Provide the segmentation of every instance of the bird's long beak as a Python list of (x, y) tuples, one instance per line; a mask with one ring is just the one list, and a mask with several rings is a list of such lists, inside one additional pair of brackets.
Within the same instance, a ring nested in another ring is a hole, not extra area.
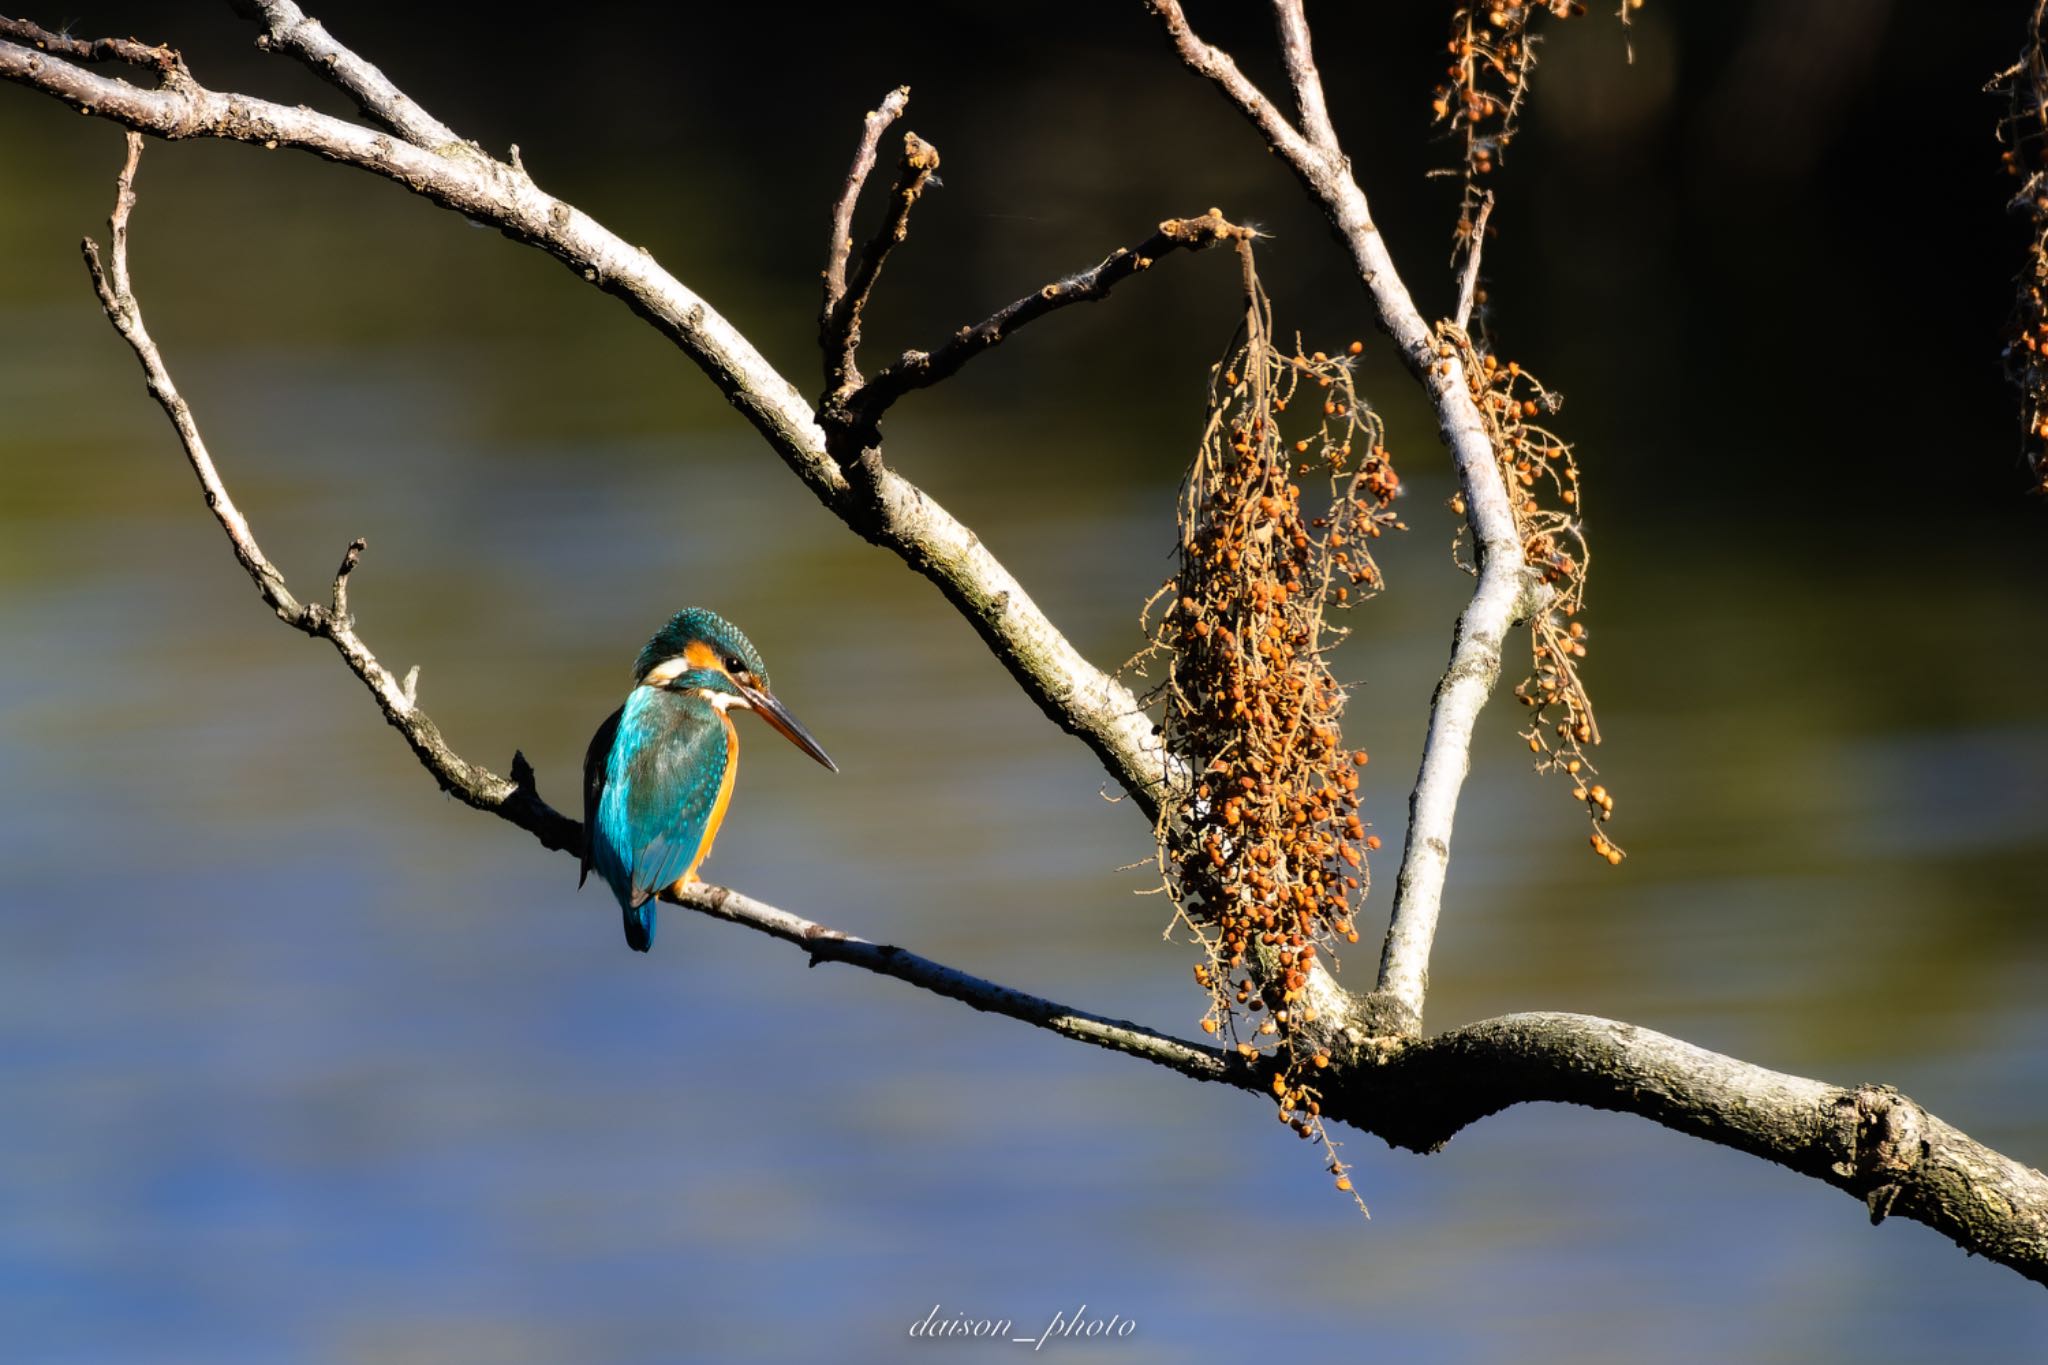
[(839, 771), (836, 764), (811, 734), (775, 696), (766, 690), (742, 685), (741, 689), (751, 708), (769, 725), (801, 750), (831, 771)]

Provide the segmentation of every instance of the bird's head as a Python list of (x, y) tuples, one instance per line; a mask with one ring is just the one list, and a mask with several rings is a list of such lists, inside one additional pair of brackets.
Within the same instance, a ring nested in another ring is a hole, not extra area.
[(759, 653), (745, 634), (718, 614), (702, 608), (688, 608), (674, 615), (642, 650), (635, 664), (635, 684), (701, 695), (722, 710), (736, 708), (751, 710), (805, 753), (836, 773), (837, 766), (808, 731), (770, 691), (767, 672)]

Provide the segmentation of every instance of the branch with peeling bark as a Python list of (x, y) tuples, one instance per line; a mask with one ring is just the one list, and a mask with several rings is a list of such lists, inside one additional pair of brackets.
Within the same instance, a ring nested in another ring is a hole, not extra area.
[[(1153, 0), (1186, 61), (1234, 99), (1328, 210), (1389, 330), (1432, 397), (1464, 485), (1482, 560), (1479, 588), (1460, 621), (1451, 666), (1437, 692), (1379, 991), (1360, 1009), (1323, 975), (1310, 994), (1344, 1028), (1322, 1084), (1326, 1115), (1415, 1150), (1432, 1150), (1473, 1121), (1520, 1102), (1554, 1101), (1622, 1111), (1777, 1162), (1855, 1194), (1877, 1219), (1897, 1215), (1930, 1224), (1963, 1246), (2048, 1284), (2048, 1178), (1975, 1142), (1887, 1087), (1846, 1089), (1769, 1071), (1630, 1025), (1569, 1014), (1521, 1014), (1464, 1026), (1425, 1041), (1416, 1036), (1455, 803), (1475, 717), (1498, 673), (1500, 633), (1530, 601), (1486, 435), (1453, 356), (1443, 356), (1390, 264), (1332, 130), (1298, 2), (1275, 4), (1300, 130), (1219, 52), (1196, 39), (1170, 0)], [(874, 458), (868, 487), (857, 495), (809, 408), (730, 324), (651, 260), (508, 165), (461, 141), (285, 0), (247, 5), (270, 25), (270, 45), (324, 71), (390, 133), (197, 85), (174, 52), (124, 40), (86, 43), (0, 19), (0, 74), (145, 132), (293, 145), (380, 174), (547, 251), (635, 308), (707, 373), (819, 497), (864, 536), (894, 550), (954, 600), (1047, 715), (1085, 740), (1145, 809), (1168, 760), (1131, 695), (1079, 657), (966, 528)], [(85, 253), (102, 307), (141, 363), (151, 392), (170, 418), (214, 516), (266, 605), (296, 631), (330, 642), (444, 790), (527, 831), (552, 850), (579, 852), (584, 831), (539, 797), (531, 768), (516, 754), (509, 779), (458, 756), (417, 703), (417, 671), (398, 681), (357, 635), (348, 593), (364, 542), (348, 547), (327, 603), (299, 603), (238, 510), (144, 323), (128, 272), (127, 236), (140, 138), (131, 132), (105, 260), (89, 241)], [(1133, 1055), (1191, 1077), (1265, 1094), (1271, 1063), (1060, 1005), (886, 945), (871, 943), (718, 887), (696, 886), (677, 903), (798, 945), (816, 962), (842, 962), (1069, 1038)], [(952, 372), (1026, 321), (1104, 291), (1168, 248), (1149, 242), (1004, 310), (890, 381), (889, 398)], [(845, 279), (851, 213), (866, 171), (859, 155), (833, 224), (824, 318), (854, 289)], [(75, 63), (105, 59), (155, 70), (161, 85), (149, 91), (93, 75)], [(868, 164), (896, 101), (869, 117)]]

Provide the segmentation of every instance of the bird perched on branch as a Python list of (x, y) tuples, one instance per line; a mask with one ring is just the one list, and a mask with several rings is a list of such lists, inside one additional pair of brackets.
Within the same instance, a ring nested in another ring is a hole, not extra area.
[(687, 886), (709, 853), (730, 801), (738, 764), (738, 735), (730, 716), (732, 709), (751, 710), (816, 761), (836, 772), (836, 764), (771, 691), (761, 657), (744, 633), (710, 610), (690, 608), (677, 613), (643, 648), (634, 667), (634, 686), (625, 703), (600, 726), (587, 749), (584, 768), (585, 846), (579, 888), (594, 868), (612, 888), (621, 906), (626, 940), (635, 951), (649, 951), (656, 928), (656, 898), (665, 890)]

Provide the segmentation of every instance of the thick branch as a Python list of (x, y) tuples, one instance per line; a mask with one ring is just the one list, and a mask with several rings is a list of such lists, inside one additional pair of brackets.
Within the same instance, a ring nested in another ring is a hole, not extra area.
[(1371, 1015), (1376, 1029), (1418, 1032), (1428, 984), (1428, 962), (1439, 915), (1459, 794), (1467, 771), (1475, 721), (1497, 682), (1505, 633), (1537, 601), (1515, 528), (1506, 488), (1487, 429), (1455, 349), (1439, 341), (1403, 284), (1331, 126), (1300, 0), (1273, 0), (1282, 50), (1302, 123), (1299, 129), (1242, 73), (1228, 54), (1202, 41), (1190, 28), (1177, 0), (1145, 0), (1146, 7), (1161, 20), (1185, 66), (1213, 82), (1261, 132), (1320, 206), (1349, 253), (1386, 330), (1429, 396), (1462, 486), (1480, 567), (1474, 594), (1456, 624), (1450, 663), (1435, 692), (1421, 764), (1411, 797), (1409, 826)]
[(940, 588), (1050, 719), (1083, 740), (1151, 818), (1165, 767), (1164, 748), (1132, 692), (1079, 654), (976, 535), (908, 481), (885, 467), (858, 490), (829, 455), (813, 409), (737, 329), (654, 260), (574, 207), (544, 192), (523, 172), (461, 142), (430, 149), (332, 116), (183, 82), (172, 88), (145, 90), (103, 77), (31, 47), (0, 40), (0, 78), (46, 92), (81, 110), (163, 138), (213, 137), (265, 146), (296, 148), (388, 178), (425, 198), (551, 253), (586, 279), (622, 299), (697, 364), (819, 499), (861, 536), (893, 552)]
[(1116, 285), (1151, 266), (1159, 258), (1177, 249), (1200, 250), (1222, 241), (1251, 237), (1252, 230), (1229, 223), (1217, 209), (1203, 216), (1163, 221), (1155, 234), (1135, 248), (1119, 248), (1093, 268), (1053, 282), (1009, 304), (978, 325), (963, 328), (935, 352), (908, 352), (849, 397), (846, 405), (870, 427), (903, 393), (936, 384), (956, 373), (973, 358), (998, 345), (1019, 327), (1066, 306), (1104, 299)]
[(1372, 1131), (1396, 1146), (1430, 1152), (1473, 1121), (1522, 1102), (1551, 1101), (1635, 1114), (1682, 1133), (1755, 1155), (1848, 1192), (1864, 1202), (1874, 1223), (1894, 1215), (1929, 1225), (1965, 1249), (2011, 1267), (2037, 1283), (2048, 1284), (2048, 1177), (1977, 1142), (1888, 1086), (1845, 1088), (1769, 1070), (1633, 1025), (1576, 1014), (1529, 1013), (1487, 1020), (1398, 1048), (1384, 1064), (1356, 1066), (1325, 1090), (1324, 1113)]
[[(1336, 1058), (1319, 1085), (1324, 1114), (1406, 1147), (1431, 1151), (1473, 1121), (1517, 1103), (1547, 1100), (1636, 1113), (1682, 1132), (1770, 1159), (1858, 1195), (1876, 1220), (1894, 1214), (1927, 1223), (1964, 1246), (2048, 1284), (2048, 1177), (1982, 1146), (1887, 1087), (1843, 1089), (1758, 1068), (1634, 1026), (1577, 1015), (1528, 1013), (1473, 1024), (1425, 1042), (1396, 1040)], [(511, 782), (459, 757), (415, 704), (413, 677), (400, 686), (354, 633), (347, 588), (364, 543), (355, 540), (339, 566), (329, 606), (297, 603), (234, 504), (141, 316), (128, 271), (127, 230), (141, 138), (132, 132), (118, 185), (108, 260), (88, 240), (85, 253), (103, 309), (143, 366), (150, 391), (170, 418), (217, 520), (266, 604), (283, 620), (306, 634), (329, 640), (445, 790), (532, 833), (548, 848), (580, 854), (584, 831), (538, 797), (530, 767), (516, 754)], [(846, 963), (1060, 1035), (1264, 1096), (1272, 1083), (1271, 1060), (1229, 1053), (1035, 997), (896, 948), (845, 934), (723, 888), (696, 885), (675, 902), (801, 946), (813, 960)]]

